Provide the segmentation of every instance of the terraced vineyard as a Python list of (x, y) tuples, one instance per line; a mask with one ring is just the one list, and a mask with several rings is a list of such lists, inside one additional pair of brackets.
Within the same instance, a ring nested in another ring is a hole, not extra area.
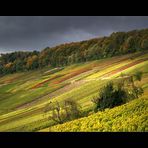
[(138, 99), (126, 104), (119, 107), (116, 107), (112, 109), (106, 109), (105, 111), (96, 113), (96, 114), (90, 116), (66, 123), (62, 125), (57, 125), (50, 128), (47, 128), (43, 130), (40, 131), (42, 131), (49, 132), (47, 131), (62, 132), (91, 132), (117, 132), (131, 132), (148, 131), (148, 120), (147, 122), (148, 116), (148, 102), (146, 97), (141, 97), (143, 98)]
[[(23, 73), (10, 74), (0, 78), (0, 131), (148, 131), (147, 124), (148, 126), (148, 118), (147, 114), (148, 102), (147, 98), (148, 94), (148, 52), (142, 53), (138, 53), (130, 54), (122, 56), (118, 56), (110, 58), (104, 59), (83, 63), (75, 64), (70, 66), (54, 68), (50, 67), (47, 67), (41, 70), (37, 70)], [(94, 96), (97, 96), (100, 88), (110, 81), (119, 78), (122, 72), (123, 73), (131, 74), (140, 69), (143, 73), (143, 79), (139, 84), (143, 87), (145, 94), (140, 98), (132, 101), (126, 104), (112, 109), (108, 109), (103, 112), (99, 112), (88, 117), (83, 118), (60, 125), (52, 126), (56, 124), (54, 121), (47, 119), (50, 113), (45, 115), (44, 110), (45, 106), (52, 101), (58, 100), (60, 102), (67, 99), (73, 99), (77, 101), (81, 106), (83, 111), (87, 111), (92, 109), (93, 107), (91, 100)]]

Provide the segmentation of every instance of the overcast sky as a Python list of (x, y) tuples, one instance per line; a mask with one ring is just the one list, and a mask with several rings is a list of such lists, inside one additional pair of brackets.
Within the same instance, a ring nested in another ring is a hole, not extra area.
[(7, 52), (17, 50), (40, 50), (48, 46), (51, 47), (62, 43), (69, 42), (79, 41), (88, 39), (96, 37), (107, 36), (113, 32), (122, 31), (127, 31), (131, 30), (144, 28), (148, 28), (148, 16), (93, 16), (0, 16), (0, 52)]

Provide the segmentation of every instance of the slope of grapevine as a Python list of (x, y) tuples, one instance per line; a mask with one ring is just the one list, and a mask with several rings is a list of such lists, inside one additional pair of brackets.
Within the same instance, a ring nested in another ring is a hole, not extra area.
[(148, 131), (148, 101), (147, 97), (143, 97), (138, 99), (137, 99), (130, 102), (124, 105), (110, 109), (106, 109), (105, 111), (99, 112), (97, 113), (84, 118), (78, 119), (74, 121), (68, 122), (62, 125), (58, 125), (42, 130), (42, 131), (66, 132), (112, 132), (131, 132)]

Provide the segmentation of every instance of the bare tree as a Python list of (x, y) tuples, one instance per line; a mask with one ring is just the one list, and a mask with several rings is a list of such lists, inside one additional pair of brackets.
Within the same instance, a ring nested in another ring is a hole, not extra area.
[(51, 102), (45, 106), (44, 111), (44, 113), (48, 113), (49, 116), (48, 117), (49, 120), (52, 120), (57, 123), (60, 124), (64, 123), (66, 121), (74, 119), (80, 117), (81, 113), (80, 108), (80, 106), (73, 100), (68, 99), (66, 100), (61, 103), (60, 103), (57, 101), (53, 102), (53, 103)]
[(64, 119), (64, 114), (62, 113), (62, 109), (59, 102), (58, 101), (54, 101), (56, 102), (48, 104), (45, 106), (44, 113), (48, 113), (52, 115), (49, 115), (48, 119), (51, 120), (52, 120), (59, 124), (62, 124)]
[(77, 118), (81, 116), (81, 109), (80, 111), (81, 108), (76, 101), (75, 101), (71, 99), (68, 99), (64, 101), (64, 107), (63, 107), (65, 111), (66, 115), (66, 118), (69, 120)]

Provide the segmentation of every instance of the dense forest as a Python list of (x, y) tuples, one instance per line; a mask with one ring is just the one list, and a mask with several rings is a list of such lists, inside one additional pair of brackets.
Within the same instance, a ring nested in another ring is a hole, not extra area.
[(0, 59), (0, 75), (4, 75), (5, 74), (18, 72), (32, 70), (45, 67), (45, 66), (50, 65), (54, 67), (69, 65), (75, 63), (83, 62), (100, 59), (103, 58), (111, 57), (117, 55), (121, 55), (129, 53), (131, 53), (142, 50), (147, 50), (148, 48), (148, 29), (145, 29), (141, 30), (136, 30), (128, 32), (121, 32), (113, 33), (108, 37), (97, 38), (85, 41), (70, 43), (63, 44), (52, 48), (48, 47), (44, 49), (40, 52), (36, 51), (30, 52), (20, 52), (22, 51), (4, 54), (1, 54)]

